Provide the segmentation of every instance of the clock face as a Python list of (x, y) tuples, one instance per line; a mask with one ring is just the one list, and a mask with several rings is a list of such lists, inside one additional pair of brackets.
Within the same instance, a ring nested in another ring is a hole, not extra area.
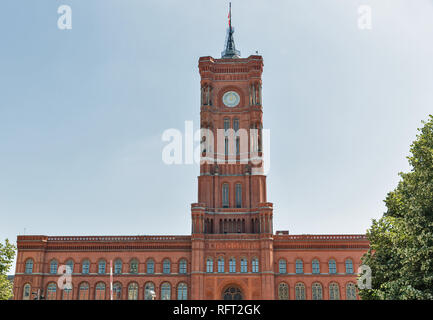
[(234, 107), (238, 105), (240, 101), (240, 97), (239, 94), (233, 91), (229, 91), (224, 94), (222, 99), (225, 106), (230, 107)]

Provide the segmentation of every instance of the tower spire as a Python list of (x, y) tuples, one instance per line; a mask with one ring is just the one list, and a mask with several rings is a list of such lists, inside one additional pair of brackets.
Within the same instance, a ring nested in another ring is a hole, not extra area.
[(224, 52), (223, 50), (221, 54), (223, 58), (240, 58), (240, 51), (235, 49), (234, 36), (233, 38), (234, 29), (231, 24), (231, 3), (230, 1), (229, 5), (228, 24), (229, 26), (227, 30), (227, 34), (226, 39)]

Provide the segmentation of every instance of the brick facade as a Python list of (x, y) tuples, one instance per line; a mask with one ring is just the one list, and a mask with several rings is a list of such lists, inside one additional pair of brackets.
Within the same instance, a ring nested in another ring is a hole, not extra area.
[[(110, 299), (110, 263), (121, 262), (121, 272), (113, 275), (113, 285), (122, 287), (113, 298), (126, 299), (175, 299), (179, 298), (196, 299), (344, 299), (358, 298), (354, 293), (357, 269), (362, 255), (369, 249), (369, 243), (364, 235), (292, 235), (273, 231), (273, 204), (267, 200), (265, 175), (263, 171), (262, 148), (262, 99), (261, 95), (263, 60), (258, 54), (245, 58), (216, 59), (202, 56), (198, 61), (201, 78), (201, 128), (211, 130), (214, 139), (206, 133), (202, 140), (203, 150), (198, 183), (198, 202), (191, 205), (191, 236), (121, 236), (55, 237), (40, 235), (18, 236), (18, 250), (14, 288), (14, 299), (32, 299), (38, 291), (47, 299)], [(245, 130), (248, 138), (246, 150), (240, 145), (236, 146), (236, 131), (230, 137), (231, 147), (226, 148), (224, 131), (220, 140), (217, 130), (226, 128)], [(57, 267), (73, 263), (71, 291), (61, 290), (57, 284), (60, 275), (56, 274)], [(223, 101), (224, 95), (230, 93), (235, 105), (226, 106)]]

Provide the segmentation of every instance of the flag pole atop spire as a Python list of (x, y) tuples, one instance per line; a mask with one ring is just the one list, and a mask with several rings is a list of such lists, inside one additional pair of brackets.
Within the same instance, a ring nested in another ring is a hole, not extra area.
[(231, 1), (229, 4), (229, 8), (228, 21), (229, 27), (227, 31), (227, 35), (226, 39), (225, 48), (221, 55), (222, 55), (222, 58), (240, 58), (240, 51), (236, 50), (233, 36), (234, 30), (231, 24)]
[(229, 12), (228, 19), (229, 27), (231, 30), (231, 1), (229, 4)]

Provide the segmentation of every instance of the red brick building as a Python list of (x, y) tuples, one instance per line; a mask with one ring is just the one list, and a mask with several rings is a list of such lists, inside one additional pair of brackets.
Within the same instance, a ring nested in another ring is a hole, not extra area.
[[(18, 236), (18, 250), (14, 288), (14, 299), (32, 299), (37, 295), (46, 299), (267, 299), (356, 299), (356, 273), (362, 256), (370, 246), (364, 235), (290, 235), (286, 232), (273, 232), (273, 204), (268, 202), (262, 154), (262, 82), (263, 58), (257, 54), (242, 59), (234, 44), (232, 28), (229, 24), (226, 47), (221, 58), (203, 57), (199, 58), (199, 70), (201, 77), (201, 121), (202, 135), (202, 160), (198, 182), (198, 202), (191, 205), (192, 233), (186, 236)], [(62, 288), (58, 271), (63, 264), (71, 269), (71, 288)]]

